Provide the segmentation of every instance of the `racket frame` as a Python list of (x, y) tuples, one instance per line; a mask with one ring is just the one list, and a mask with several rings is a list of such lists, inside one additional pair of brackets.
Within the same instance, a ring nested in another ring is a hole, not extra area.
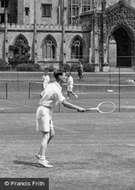
[[(114, 112), (116, 107), (114, 103), (110, 101), (104, 101), (100, 103), (99, 103), (97, 107), (96, 107), (85, 109), (85, 111), (97, 111), (103, 114), (107, 114), (112, 113)], [(114, 107), (113, 108), (112, 110), (108, 112), (104, 112), (100, 110), (100, 106), (103, 104), (110, 104)]]

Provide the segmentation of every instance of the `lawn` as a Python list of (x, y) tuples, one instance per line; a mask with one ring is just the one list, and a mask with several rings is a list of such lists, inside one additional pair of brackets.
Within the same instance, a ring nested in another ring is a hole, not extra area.
[[(84, 90), (81, 85), (74, 88), (75, 92), (80, 96), (77, 100), (73, 96), (69, 101), (86, 108), (95, 106), (102, 101), (107, 100), (113, 101), (116, 106), (115, 112), (111, 114), (89, 113), (79, 113), (74, 110), (70, 110), (62, 106), (58, 106), (54, 109), (53, 120), (55, 128), (55, 135), (48, 147), (47, 152), (47, 158), (54, 167), (52, 169), (44, 168), (38, 164), (38, 161), (35, 156), (39, 149), (42, 136), (39, 132), (36, 132), (35, 121), (35, 115), (40, 97), (40, 87), (33, 92), (31, 92), (31, 97), (28, 99), (28, 83), (17, 83), (17, 82), (9, 86), (8, 97), (6, 100), (4, 92), (1, 92), (0, 103), (0, 118), (1, 122), (0, 127), (0, 178), (49, 178), (49, 182), (50, 190), (85, 190), (135, 190), (135, 129), (134, 125), (135, 121), (134, 112), (135, 107), (134, 96), (134, 89), (131, 87), (121, 87), (121, 93), (119, 97), (119, 88), (114, 88), (112, 93), (108, 92), (108, 86), (97, 86), (90, 88), (86, 85)], [(63, 92), (66, 97), (66, 87)], [(119, 111), (119, 104), (121, 108)]]
[[(41, 139), (41, 134), (35, 130), (35, 113), (22, 113), (24, 112), (17, 113), (12, 111), (0, 114), (1, 119), (0, 136), (1, 145), (0, 146), (0, 177), (9, 177), (22, 178), (26, 177), (31, 178), (49, 178), (50, 190), (70, 190), (68, 189), (77, 190), (89, 189), (100, 190), (121, 190), (134, 189), (135, 183), (135, 127), (134, 129), (135, 118), (133, 112), (125, 113), (114, 112), (113, 114), (105, 115), (97, 113), (77, 113), (76, 111), (61, 113), (54, 113), (53, 118), (56, 134), (48, 147), (47, 154), (47, 159), (53, 164), (54, 168), (51, 169), (43, 168), (39, 165), (34, 155), (36, 154), (39, 148)], [(13, 105), (13, 101), (11, 105)]]

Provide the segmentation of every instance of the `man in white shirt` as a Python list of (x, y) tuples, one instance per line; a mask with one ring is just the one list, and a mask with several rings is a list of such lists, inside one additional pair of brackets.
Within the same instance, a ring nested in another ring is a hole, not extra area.
[(43, 85), (43, 89), (45, 89), (50, 82), (50, 78), (47, 71), (45, 69), (44, 75), (42, 77)]
[(80, 112), (85, 112), (85, 109), (76, 105), (74, 105), (66, 101), (66, 99), (63, 95), (61, 91), (62, 89), (61, 84), (64, 82), (66, 82), (66, 78), (61, 71), (56, 70), (55, 72), (54, 70), (54, 76), (56, 80), (55, 82), (48, 84), (48, 86), (46, 88), (42, 93), (42, 97), (40, 101), (39, 102), (39, 107), (37, 108), (36, 117), (36, 127), (37, 131), (41, 131), (43, 136), (43, 138), (41, 144), (40, 149), (37, 155), (36, 156), (39, 160), (39, 164), (40, 164), (45, 167), (51, 168), (52, 167), (46, 159), (46, 152), (47, 146), (50, 141), (53, 137), (54, 135), (54, 131), (52, 119), (52, 111), (53, 107), (57, 105), (58, 103), (62, 103), (65, 107), (72, 109), (74, 109)]
[(78, 98), (78, 94), (77, 96), (73, 91), (73, 86), (74, 82), (73, 77), (72, 77), (70, 72), (68, 73), (67, 74), (67, 85), (68, 83), (67, 88), (67, 100), (68, 98), (69, 100), (70, 94), (76, 97), (77, 98)]

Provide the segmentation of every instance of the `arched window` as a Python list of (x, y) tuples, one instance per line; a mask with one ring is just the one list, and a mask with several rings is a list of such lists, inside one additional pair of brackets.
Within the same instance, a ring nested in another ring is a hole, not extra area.
[(55, 59), (56, 57), (56, 43), (52, 37), (50, 36), (48, 36), (45, 40), (42, 48), (43, 52), (42, 53), (43, 58), (48, 59)]
[(83, 58), (83, 44), (79, 37), (76, 37), (73, 42), (71, 48), (71, 58), (73, 58), (78, 59)]
[(9, 46), (9, 58), (11, 63), (12, 61), (12, 65), (13, 64), (28, 63), (30, 58), (30, 52), (29, 54), (30, 46), (29, 47), (28, 42), (26, 38), (21, 34), (19, 34), (16, 38), (14, 42), (14, 44)]
[(28, 52), (30, 48), (28, 45), (28, 42), (24, 36), (20, 34), (21, 35), (18, 35), (15, 41), (14, 46), (14, 53), (16, 54), (20, 54), (21, 55), (25, 53), (27, 51)]

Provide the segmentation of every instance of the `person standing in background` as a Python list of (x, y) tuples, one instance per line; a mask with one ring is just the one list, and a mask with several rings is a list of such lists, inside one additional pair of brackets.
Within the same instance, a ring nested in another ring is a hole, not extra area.
[(48, 71), (46, 70), (45, 69), (44, 74), (42, 77), (43, 85), (43, 91), (45, 89), (50, 82), (50, 78), (48, 74)]
[(73, 77), (72, 77), (70, 72), (68, 73), (67, 74), (67, 99), (71, 98), (70, 97), (70, 94), (76, 97), (77, 98), (78, 98), (78, 94), (77, 96), (73, 91), (73, 87), (74, 83)]
[(84, 68), (82, 63), (80, 61), (78, 69), (78, 73), (79, 79), (83, 81), (83, 70)]

